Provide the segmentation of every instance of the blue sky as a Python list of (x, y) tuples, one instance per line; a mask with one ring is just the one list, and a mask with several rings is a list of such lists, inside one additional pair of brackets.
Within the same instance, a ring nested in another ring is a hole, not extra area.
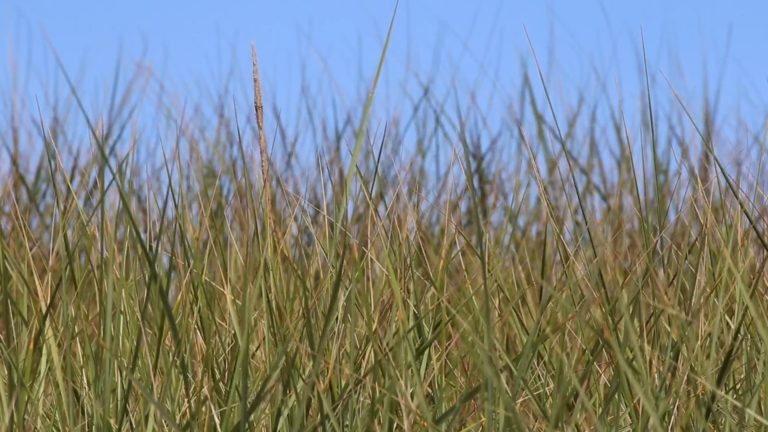
[[(474, 0), (401, 0), (384, 81), (388, 105), (397, 104), (397, 82), (410, 71), (456, 81), (466, 88), (491, 82), (494, 92), (513, 97), (522, 61), (530, 61), (531, 52), (525, 35), (526, 28), (554, 86), (566, 93), (591, 88), (596, 70), (612, 89), (621, 88), (628, 99), (639, 95), (638, 63), (642, 28), (654, 80), (663, 91), (665, 76), (685, 98), (701, 96), (705, 72), (713, 82), (722, 74), (723, 103), (762, 115), (768, 106), (768, 60), (763, 47), (768, 38), (768, 1), (672, 1), (547, 0), (543, 1)], [(25, 83), (22, 90), (31, 93), (56, 74), (45, 38), (50, 40), (68, 69), (87, 83), (109, 83), (119, 51), (127, 62), (138, 60), (143, 52), (159, 76), (172, 87), (191, 89), (203, 82), (214, 88), (232, 69), (237, 82), (248, 85), (250, 42), (256, 41), (268, 100), (288, 103), (297, 95), (302, 75), (333, 87), (336, 92), (355, 97), (372, 74), (395, 2), (382, 0), (270, 1), (148, 1), (114, 2), (75, 0), (68, 1), (0, 0), (0, 90), (9, 87), (11, 62)]]

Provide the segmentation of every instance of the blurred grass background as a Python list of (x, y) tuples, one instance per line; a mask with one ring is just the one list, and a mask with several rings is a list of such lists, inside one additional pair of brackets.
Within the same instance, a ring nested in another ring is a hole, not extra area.
[[(50, 98), (29, 98), (21, 91), (4, 93), (7, 126), (0, 135), (0, 429), (13, 430), (760, 430), (766, 426), (766, 298), (765, 111), (753, 112), (722, 124), (716, 84), (702, 83), (701, 103), (693, 107), (671, 84), (656, 76), (644, 49), (639, 52), (641, 95), (632, 101), (583, 93), (568, 99), (555, 92), (536, 57), (520, 72), (518, 89), (491, 111), (471, 88), (414, 73), (392, 105), (375, 108), (379, 78), (387, 59), (384, 48), (377, 63), (365, 68), (364, 100), (328, 103), (304, 86), (295, 116), (287, 121), (280, 106), (269, 103), (270, 87), (265, 84), (267, 123), (259, 129), (253, 110), (244, 110), (229, 81), (223, 80), (219, 91), (196, 99), (181, 97), (148, 68), (119, 66), (105, 91), (84, 96), (79, 82), (60, 60)], [(262, 135), (267, 152), (258, 151)]]

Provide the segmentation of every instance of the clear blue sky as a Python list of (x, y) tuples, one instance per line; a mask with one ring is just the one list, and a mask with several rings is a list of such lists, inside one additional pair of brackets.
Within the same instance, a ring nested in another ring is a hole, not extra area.
[[(768, 111), (768, 58), (763, 47), (768, 38), (768, 1), (668, 1), (552, 0), (546, 1), (476, 0), (401, 0), (384, 85), (396, 82), (410, 68), (426, 76), (432, 72), (445, 81), (456, 79), (468, 88), (479, 82), (496, 81), (496, 91), (514, 93), (521, 60), (531, 59), (524, 28), (528, 31), (549, 75), (566, 91), (586, 86), (597, 69), (613, 88), (622, 87), (630, 98), (639, 85), (638, 66), (641, 28), (644, 33), (652, 72), (660, 89), (665, 75), (684, 96), (700, 96), (705, 70), (713, 80), (723, 71), (724, 100), (759, 115)], [(316, 82), (327, 82), (332, 77), (335, 90), (355, 96), (373, 72), (395, 1), (384, 0), (268, 1), (84, 1), (0, 0), (0, 89), (7, 89), (10, 78), (9, 58), (16, 62), (27, 83), (23, 90), (33, 92), (55, 72), (45, 40), (49, 38), (71, 72), (86, 77), (86, 83), (109, 83), (120, 47), (124, 60), (137, 60), (145, 48), (148, 60), (171, 87), (206, 81), (214, 88), (235, 64), (235, 78), (247, 84), (250, 40), (257, 43), (268, 99), (279, 102), (296, 96), (303, 71)]]

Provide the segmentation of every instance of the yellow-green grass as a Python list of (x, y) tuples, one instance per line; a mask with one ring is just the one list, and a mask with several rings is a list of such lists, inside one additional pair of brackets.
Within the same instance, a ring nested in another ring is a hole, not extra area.
[[(768, 317), (762, 154), (742, 162), (722, 159), (717, 153), (736, 143), (717, 129), (709, 105), (700, 122), (670, 87), (652, 92), (647, 72), (643, 110), (629, 124), (619, 107), (606, 106), (606, 119), (591, 115), (602, 101), (557, 111), (542, 74), (526, 76), (511, 114), (494, 119), (452, 87), (443, 92), (422, 79), (416, 99), (403, 98), (399, 116), (371, 118), (371, 110), (385, 49), (365, 103), (339, 118), (306, 99), (300, 128), (293, 130), (276, 115), (267, 127), (268, 151), (260, 150), (255, 117), (236, 112), (224, 94), (213, 116), (174, 106), (165, 95), (141, 96), (140, 76), (117, 89), (104, 112), (90, 113), (63, 69), (70, 90), (48, 114), (35, 110), (33, 123), (15, 119), (3, 136), (3, 175), (0, 179), (0, 430), (329, 430), (757, 430), (766, 428)], [(165, 118), (146, 126), (138, 112), (159, 100)], [(673, 104), (669, 118), (659, 121), (652, 93)], [(171, 141), (146, 132), (171, 127)], [(88, 134), (76, 134), (78, 120), (86, 123)], [(763, 149), (762, 135), (755, 132), (754, 145)]]

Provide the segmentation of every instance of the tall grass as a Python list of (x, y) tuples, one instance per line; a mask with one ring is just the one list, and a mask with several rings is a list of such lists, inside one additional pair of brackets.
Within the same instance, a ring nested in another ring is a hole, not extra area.
[[(175, 106), (165, 91), (154, 92), (142, 74), (115, 83), (104, 111), (90, 112), (63, 68), (70, 90), (57, 103), (22, 114), (14, 110), (2, 137), (0, 196), (0, 430), (616, 430), (758, 430), (768, 426), (766, 259), (763, 130), (745, 138), (757, 157), (734, 160), (723, 156), (739, 139), (718, 128), (711, 103), (700, 120), (672, 88), (653, 91), (645, 61), (643, 110), (628, 120), (621, 106), (580, 99), (572, 106), (558, 106), (541, 71), (523, 75), (519, 95), (505, 115), (494, 119), (455, 87), (441, 92), (432, 81), (419, 80), (417, 97), (403, 99), (401, 115), (377, 120), (371, 114), (383, 54), (367, 100), (339, 117), (304, 99), (301, 126), (292, 131), (274, 107), (274, 124), (264, 126), (250, 113), (238, 112), (225, 91), (212, 112)], [(152, 105), (162, 116), (148, 126), (142, 113)], [(674, 105), (661, 119), (653, 95)]]

